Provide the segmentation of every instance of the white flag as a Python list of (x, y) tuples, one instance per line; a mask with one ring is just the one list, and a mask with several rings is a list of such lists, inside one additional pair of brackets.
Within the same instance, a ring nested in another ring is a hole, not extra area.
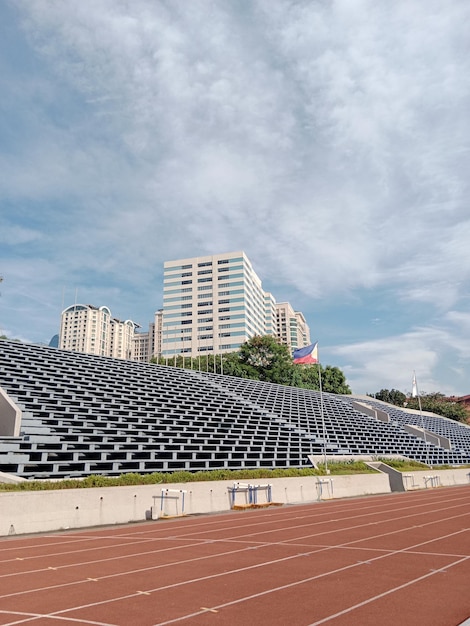
[(418, 391), (415, 373), (413, 373), (412, 390), (412, 397), (417, 397), (418, 395)]

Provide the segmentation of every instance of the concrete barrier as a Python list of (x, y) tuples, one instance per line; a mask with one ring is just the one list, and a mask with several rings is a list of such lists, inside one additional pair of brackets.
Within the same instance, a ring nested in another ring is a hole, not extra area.
[(403, 483), (406, 491), (418, 489), (432, 488), (444, 486), (453, 486), (457, 485), (470, 484), (470, 468), (464, 468), (460, 469), (457, 468), (448, 470), (439, 470), (427, 469), (424, 471), (403, 472)]
[[(229, 511), (235, 503), (233, 494), (246, 498), (247, 491), (242, 489), (234, 491), (234, 481), (215, 481), (137, 486), (90, 488), (43, 491), (0, 492), (0, 536), (16, 535), (138, 522), (176, 515), (206, 514)], [(377, 494), (391, 493), (389, 477), (384, 473), (371, 474), (320, 476), (293, 478), (278, 478), (269, 480), (269, 496), (272, 502), (286, 505), (318, 502), (328, 500)], [(470, 484), (470, 468), (403, 473), (406, 490)], [(266, 479), (249, 481), (251, 485), (266, 485)], [(262, 505), (265, 501), (262, 488), (258, 494), (258, 504)]]
[[(177, 493), (184, 492), (184, 515), (230, 511), (233, 503), (232, 497), (234, 481), (215, 481), (176, 484), (91, 488), (43, 491), (0, 492), (0, 536), (15, 535), (137, 522), (181, 514), (182, 500)], [(287, 504), (311, 503), (323, 500), (391, 492), (388, 477), (382, 474), (363, 474), (326, 477), (278, 478), (269, 480), (272, 503)], [(251, 480), (252, 485), (265, 484), (266, 480)], [(263, 494), (259, 493), (258, 504), (263, 504)], [(322, 484), (321, 480), (331, 480), (330, 485)], [(168, 492), (162, 503), (162, 490)]]

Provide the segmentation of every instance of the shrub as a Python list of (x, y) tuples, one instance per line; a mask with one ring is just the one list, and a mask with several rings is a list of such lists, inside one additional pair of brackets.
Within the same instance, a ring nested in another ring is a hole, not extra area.
[[(156, 484), (182, 483), (223, 480), (244, 481), (291, 477), (306, 477), (326, 474), (325, 467), (321, 464), (317, 470), (312, 467), (302, 468), (279, 468), (271, 469), (267, 468), (231, 470), (227, 469), (194, 472), (184, 471), (178, 471), (171, 473), (159, 473), (143, 474), (131, 473), (115, 476), (92, 475), (81, 479), (66, 479), (62, 481), (26, 481), (15, 484), (0, 484), (0, 491), (49, 490), (80, 488), (89, 488)], [(328, 463), (328, 471), (333, 475), (360, 473), (374, 473), (375, 471), (362, 462), (349, 461), (335, 462)]]

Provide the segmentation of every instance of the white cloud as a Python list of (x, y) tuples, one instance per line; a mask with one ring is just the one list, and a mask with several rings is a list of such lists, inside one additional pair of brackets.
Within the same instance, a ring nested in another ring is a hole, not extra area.
[(470, 318), (468, 314), (454, 311), (445, 316), (445, 321), (439, 326), (429, 326), (415, 327), (404, 333), (372, 340), (340, 346), (331, 347), (327, 350), (341, 361), (343, 370), (354, 393), (374, 393), (384, 388), (388, 389), (395, 388), (407, 393), (411, 391), (412, 372), (416, 371), (421, 393), (428, 393), (437, 391), (450, 395), (460, 395), (459, 389), (464, 389), (467, 382), (467, 373), (470, 362), (470, 336), (462, 332), (462, 327), (467, 331), (470, 327)]
[[(438, 328), (447, 328), (446, 312), (461, 309), (470, 267), (468, 206), (470, 74), (468, 27), (470, 7), (458, 0), (418, 3), (335, 0), (332, 4), (317, 0), (214, 4), (208, 0), (166, 2), (143, 0), (19, 0), (10, 5), (19, 16), (32, 48), (20, 50), (33, 60), (20, 74), (4, 73), (4, 118), (11, 120), (9, 149), (0, 151), (0, 166), (5, 174), (1, 195), (13, 207), (4, 219), (11, 238), (32, 244), (28, 257), (57, 266), (57, 281), (104, 285), (124, 281), (122, 298), (152, 290), (150, 310), (159, 307), (158, 279), (163, 260), (225, 250), (245, 249), (261, 276), (280, 289), (309, 299), (313, 318), (317, 301), (352, 298), (361, 290), (393, 291), (398, 308), (428, 302), (430, 318), (439, 314)], [(433, 335), (424, 333), (415, 348), (431, 373), (434, 349), (425, 346)], [(383, 338), (388, 351), (394, 356), (393, 340)], [(414, 330), (404, 329), (406, 340), (416, 339)], [(459, 341), (450, 342), (460, 356)], [(14, 213), (20, 202), (25, 211)]]
[(21, 244), (29, 243), (41, 238), (42, 234), (41, 232), (30, 228), (26, 228), (19, 226), (12, 226), (0, 220), (0, 242), (11, 246), (15, 246)]

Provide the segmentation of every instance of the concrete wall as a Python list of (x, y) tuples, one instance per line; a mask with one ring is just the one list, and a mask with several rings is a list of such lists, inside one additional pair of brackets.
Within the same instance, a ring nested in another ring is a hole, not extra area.
[(406, 491), (404, 484), (404, 480), (402, 472), (399, 471), (386, 464), (387, 463), (372, 461), (374, 462), (367, 462), (367, 465), (375, 469), (388, 475), (389, 480), (390, 488), (392, 492), (402, 492)]
[(455, 468), (450, 470), (437, 470), (429, 469), (425, 471), (403, 472), (403, 480), (404, 486), (407, 491), (415, 489), (433, 488), (440, 486), (453, 486), (457, 485), (470, 484), (470, 468), (465, 468), (459, 469)]
[[(181, 514), (184, 500), (184, 514), (191, 514), (229, 511), (233, 503), (243, 506), (249, 503), (248, 490), (243, 488), (233, 492), (234, 481), (216, 481), (178, 484), (58, 490), (29, 492), (0, 492), (0, 536), (12, 535), (143, 521), (158, 517)], [(382, 474), (366, 474), (346, 476), (271, 479), (271, 501), (283, 504), (309, 503), (327, 499), (386, 493), (390, 491), (388, 477)], [(257, 503), (262, 504), (267, 501), (267, 489), (262, 488), (257, 491)], [(266, 480), (253, 481), (254, 485), (266, 484)], [(162, 488), (165, 496), (162, 501)]]
[(2, 388), (0, 386), (0, 436), (5, 437), (18, 437), (20, 432), (21, 420), (21, 410)]
[[(249, 504), (249, 491), (243, 484), (230, 481), (216, 481), (130, 487), (115, 487), (27, 492), (0, 492), (0, 536), (15, 535), (137, 522), (184, 513), (188, 515), (230, 511), (232, 504), (242, 507)], [(352, 475), (273, 479), (269, 481), (272, 502), (283, 504), (296, 504), (317, 502), (325, 500), (386, 493), (391, 493), (389, 478), (386, 474)], [(405, 473), (404, 480), (406, 490), (444, 486), (470, 484), (470, 468), (460, 469)], [(267, 488), (262, 487), (257, 490), (257, 503), (262, 504), (267, 503)], [(265, 480), (252, 481), (253, 485), (267, 485)], [(238, 490), (233, 489), (235, 484), (239, 486)]]
[(350, 404), (357, 410), (378, 420), (386, 423), (390, 423), (390, 417), (388, 413), (384, 410), (376, 408), (370, 407), (369, 405), (359, 402), (349, 400)]

